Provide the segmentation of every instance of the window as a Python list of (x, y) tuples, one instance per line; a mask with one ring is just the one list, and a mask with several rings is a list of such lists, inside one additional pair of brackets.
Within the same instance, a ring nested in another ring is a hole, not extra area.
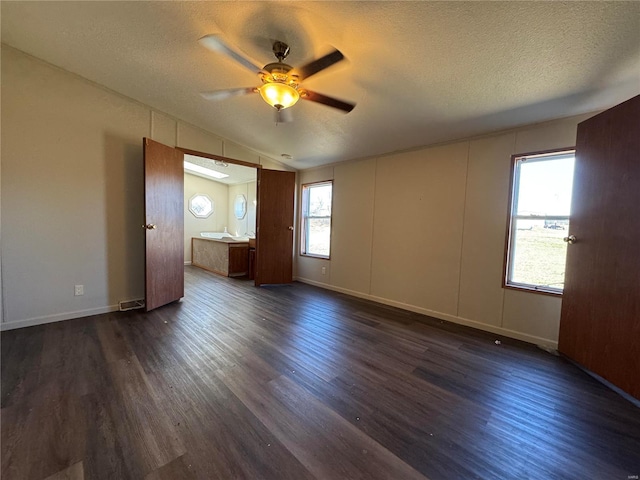
[(563, 290), (567, 244), (563, 239), (568, 235), (572, 192), (575, 151), (567, 149), (560, 151), (514, 156), (512, 184), (509, 233), (508, 237), (505, 286), (549, 293), (561, 294)]
[(214, 203), (208, 195), (204, 194), (196, 194), (190, 198), (189, 203), (189, 209), (192, 214), (196, 217), (201, 218), (207, 218), (213, 213), (214, 209)]
[(301, 254), (323, 258), (330, 258), (331, 221), (332, 201), (332, 181), (303, 185), (302, 190), (302, 218), (301, 241)]

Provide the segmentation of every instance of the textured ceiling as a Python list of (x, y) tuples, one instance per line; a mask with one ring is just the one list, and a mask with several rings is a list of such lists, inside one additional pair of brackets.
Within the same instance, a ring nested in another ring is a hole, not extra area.
[[(285, 163), (301, 168), (400, 150), (535, 122), (598, 110), (626, 100), (640, 92), (640, 2), (154, 2), (1, 2), (2, 42), (172, 115), (277, 159), (284, 152), (294, 157)], [(277, 38), (292, 46), (287, 62), (295, 67), (327, 52), (334, 45), (349, 59), (322, 72), (303, 83), (308, 89), (358, 103), (349, 115), (305, 100), (292, 107), (294, 123), (275, 125), (272, 110), (257, 94), (215, 102), (203, 100), (200, 91), (260, 85), (257, 77), (236, 63), (199, 45), (197, 39), (212, 32), (222, 34), (227, 42), (261, 65), (274, 61), (270, 44)]]

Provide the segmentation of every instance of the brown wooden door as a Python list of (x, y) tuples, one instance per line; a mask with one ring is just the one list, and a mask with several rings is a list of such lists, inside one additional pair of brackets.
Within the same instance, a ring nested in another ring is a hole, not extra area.
[(146, 138), (143, 138), (145, 191), (145, 280), (146, 310), (149, 311), (184, 297), (184, 224), (183, 195), (184, 183), (183, 154), (175, 149)]
[(559, 351), (633, 396), (640, 399), (640, 95), (579, 124), (578, 129), (570, 233), (576, 237), (576, 243), (568, 247), (566, 273), (559, 336)]
[(293, 230), (295, 183), (295, 172), (290, 172), (258, 169), (258, 202), (257, 225), (256, 265), (255, 285), (292, 283)]

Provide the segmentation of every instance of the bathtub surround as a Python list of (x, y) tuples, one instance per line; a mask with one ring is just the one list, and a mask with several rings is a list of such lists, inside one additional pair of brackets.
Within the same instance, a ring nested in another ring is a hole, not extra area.
[[(281, 164), (237, 144), (179, 120), (59, 68), (45, 63), (10, 47), (2, 45), (2, 178), (2, 263), (3, 315), (1, 329), (9, 329), (118, 310), (118, 301), (144, 297), (144, 263), (142, 138), (146, 136), (163, 143), (261, 164), (269, 169), (287, 169)], [(77, 283), (84, 285), (84, 296), (74, 296), (74, 287)]]
[(241, 277), (249, 274), (249, 239), (247, 238), (242, 240), (231, 237), (215, 238), (201, 237), (192, 237), (192, 251), (191, 264), (220, 275), (231, 277)]

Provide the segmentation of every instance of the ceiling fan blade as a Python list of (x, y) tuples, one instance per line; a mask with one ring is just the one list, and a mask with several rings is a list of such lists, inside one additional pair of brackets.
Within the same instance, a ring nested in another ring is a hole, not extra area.
[(238, 88), (218, 90), (205, 92), (201, 92), (200, 95), (204, 98), (208, 100), (222, 100), (233, 97), (257, 92), (255, 87), (249, 87), (247, 88)]
[(276, 124), (283, 123), (288, 123), (293, 122), (293, 112), (289, 108), (285, 109), (275, 110), (275, 122)]
[(307, 100), (323, 104), (334, 108), (339, 109), (347, 113), (353, 110), (356, 104), (342, 101), (335, 98), (331, 97), (307, 90), (305, 90), (305, 95), (301, 95), (301, 99)]
[(259, 73), (263, 72), (263, 69), (247, 58), (243, 55), (230, 48), (222, 39), (219, 35), (211, 34), (203, 37), (198, 40), (199, 43), (211, 51), (218, 52), (226, 55), (254, 73)]
[(330, 53), (299, 68), (294, 69), (299, 76), (300, 80), (303, 80), (339, 62), (344, 59), (344, 55), (336, 49)]

